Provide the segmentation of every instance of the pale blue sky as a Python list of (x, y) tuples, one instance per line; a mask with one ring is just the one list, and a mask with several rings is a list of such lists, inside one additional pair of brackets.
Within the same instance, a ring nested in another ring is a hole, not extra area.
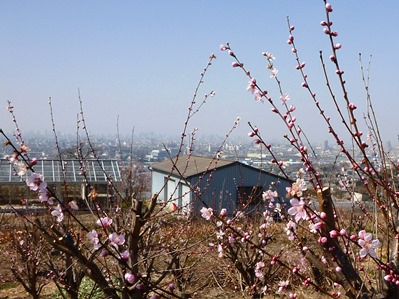
[[(191, 127), (199, 127), (199, 134), (225, 134), (239, 115), (242, 119), (241, 127), (233, 136), (245, 136), (249, 130), (246, 124), (249, 120), (264, 131), (263, 136), (270, 140), (281, 139), (284, 132), (281, 125), (267, 104), (256, 103), (246, 89), (248, 79), (240, 71), (231, 67), (231, 58), (225, 53), (219, 51), (219, 44), (229, 42), (239, 57), (271, 95), (276, 95), (276, 87), (265, 67), (266, 63), (260, 52), (267, 51), (274, 53), (280, 78), (286, 91), (291, 97), (290, 104), (297, 106), (298, 122), (313, 141), (327, 140), (325, 125), (316, 121), (315, 110), (304, 90), (300, 88), (301, 80), (294, 68), (294, 58), (286, 41), (288, 36), (286, 16), (290, 16), (291, 22), (296, 27), (295, 36), (301, 57), (307, 64), (310, 79), (324, 106), (329, 110), (328, 98), (324, 97), (325, 85), (321, 77), (318, 52), (321, 48), (327, 52), (327, 40), (319, 24), (325, 17), (323, 0), (296, 1), (292, 0), (264, 1), (77, 1), (0, 1), (0, 97), (3, 107), (0, 111), (0, 127), (9, 132), (14, 127), (5, 108), (7, 99), (12, 101), (22, 130), (51, 131), (48, 103), (48, 98), (52, 96), (57, 129), (63, 132), (76, 132), (76, 116), (79, 111), (78, 88), (81, 92), (89, 131), (94, 134), (112, 134), (116, 132), (116, 121), (119, 114), (121, 134), (129, 134), (134, 125), (137, 133), (150, 132), (180, 135), (190, 101), (201, 72), (212, 52), (217, 56), (201, 90), (200, 95), (215, 90), (216, 94), (193, 120)], [(396, 52), (399, 48), (397, 33), (397, 22), (399, 15), (399, 1), (334, 1), (332, 19), (339, 35), (336, 40), (342, 44), (340, 52), (341, 65), (344, 70), (352, 100), (360, 109), (365, 103), (357, 54), (361, 51), (367, 63), (369, 54), (373, 55), (370, 88), (385, 139), (395, 141), (399, 132), (396, 128), (399, 60)]]

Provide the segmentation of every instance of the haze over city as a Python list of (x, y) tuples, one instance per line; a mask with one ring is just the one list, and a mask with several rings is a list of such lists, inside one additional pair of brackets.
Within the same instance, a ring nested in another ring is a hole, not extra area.
[[(129, 134), (134, 126), (136, 133), (151, 132), (178, 136), (182, 131), (188, 108), (201, 73), (212, 52), (217, 56), (199, 92), (197, 103), (201, 102), (204, 94), (215, 91), (216, 95), (209, 99), (190, 123), (190, 128), (198, 127), (198, 134), (223, 136), (229, 131), (237, 116), (241, 117), (241, 126), (233, 133), (232, 137), (245, 137), (249, 130), (247, 121), (262, 129), (262, 136), (270, 140), (282, 139), (285, 133), (283, 124), (270, 110), (270, 106), (255, 101), (253, 95), (246, 91), (248, 80), (242, 71), (231, 67), (232, 59), (227, 53), (219, 50), (219, 45), (229, 42), (239, 58), (275, 100), (279, 101), (278, 89), (266, 67), (267, 63), (261, 53), (268, 50), (276, 57), (275, 66), (286, 93), (290, 94), (289, 104), (295, 105), (298, 122), (312, 142), (328, 139), (326, 126), (317, 120), (318, 114), (307, 93), (301, 86), (302, 81), (295, 67), (295, 60), (287, 41), (288, 36), (287, 15), (295, 29), (295, 40), (301, 59), (307, 63), (306, 68), (310, 81), (324, 108), (334, 118), (334, 110), (327, 95), (319, 58), (319, 50), (325, 51), (326, 62), (334, 78), (334, 69), (328, 58), (330, 54), (327, 38), (319, 21), (325, 20), (324, 1), (254, 1), (250, 3), (239, 1), (219, 2), (207, 1), (76, 1), (58, 2), (4, 1), (0, 3), (1, 55), (0, 91), (2, 104), (0, 111), (0, 127), (9, 134), (15, 128), (6, 106), (9, 99), (12, 103), (22, 131), (46, 132), (51, 130), (48, 98), (52, 98), (56, 127), (61, 132), (74, 134), (79, 110), (78, 91), (80, 91), (89, 132), (93, 134), (115, 134), (118, 115), (120, 134)], [(332, 17), (334, 29), (340, 34), (335, 40), (343, 45), (339, 53), (340, 64), (344, 71), (350, 98), (358, 107), (358, 120), (362, 121), (362, 113), (366, 111), (366, 98), (357, 54), (362, 53), (366, 68), (371, 54), (370, 90), (384, 140), (390, 140), (396, 144), (399, 131), (395, 126), (398, 84), (396, 51), (399, 47), (396, 34), (399, 5), (397, 1), (366, 1), (360, 2), (336, 1)], [(342, 94), (336, 88), (338, 101), (342, 101)]]

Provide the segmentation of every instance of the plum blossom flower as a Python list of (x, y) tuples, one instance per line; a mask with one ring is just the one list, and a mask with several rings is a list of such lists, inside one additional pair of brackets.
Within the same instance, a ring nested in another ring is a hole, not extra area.
[(325, 226), (325, 223), (321, 221), (313, 223), (311, 222), (309, 225), (309, 231), (312, 233), (317, 233), (318, 230)]
[(100, 246), (99, 241), (98, 234), (96, 230), (92, 230), (92, 231), (86, 234), (86, 235), (89, 240), (93, 245), (93, 246), (96, 251), (99, 247)]
[(271, 70), (270, 78), (275, 78), (278, 72), (278, 70), (274, 68)]
[(290, 216), (295, 216), (295, 221), (297, 222), (302, 219), (304, 220), (307, 218), (307, 214), (305, 208), (305, 203), (303, 200), (303, 199), (298, 200), (297, 198), (293, 198), (290, 200), (291, 206), (292, 207), (288, 209), (288, 214), (292, 215)]
[(44, 190), (47, 188), (47, 184), (44, 180), (44, 179), (43, 175), (37, 173), (33, 173), (26, 179), (26, 183), (29, 188), (33, 191)]
[(59, 223), (63, 221), (64, 216), (61, 205), (59, 203), (55, 209), (54, 207), (54, 209), (51, 213), (52, 216), (57, 217), (57, 222), (59, 222)]
[(223, 257), (223, 247), (220, 243), (218, 246), (217, 252), (218, 250), (218, 257), (221, 258)]
[(73, 200), (68, 203), (68, 207), (73, 210), (78, 210), (79, 208), (76, 202), (76, 201)]
[(266, 52), (262, 52), (262, 55), (266, 57), (267, 60), (275, 60), (275, 58), (272, 53)]
[(124, 277), (127, 282), (131, 284), (132, 284), (136, 281), (137, 277), (133, 274), (130, 272), (126, 272), (128, 273), (125, 273)]
[(110, 234), (108, 238), (112, 245), (116, 247), (120, 246), (118, 245), (123, 245), (125, 242), (125, 238), (124, 234), (120, 234), (119, 236), (116, 232), (112, 232), (114, 233)]
[(360, 230), (362, 231), (359, 231), (358, 236), (359, 238), (358, 243), (361, 248), (359, 254), (361, 258), (365, 258), (368, 254), (372, 257), (375, 258), (377, 257), (376, 254), (375, 250), (380, 247), (380, 241), (377, 239), (372, 240), (372, 233), (368, 233), (364, 230)]
[(111, 226), (112, 222), (113, 222), (111, 218), (109, 218), (106, 216), (104, 217), (102, 217), (96, 221), (96, 224), (105, 228), (107, 228)]
[(273, 191), (269, 189), (269, 190), (263, 192), (262, 197), (264, 201), (271, 200), (275, 200), (273, 199), (278, 197), (278, 195), (277, 191)]
[(256, 90), (256, 80), (257, 79), (253, 78), (248, 82), (248, 85), (246, 89), (248, 91), (252, 94), (254, 94)]
[(20, 161), (18, 161), (17, 163), (16, 161), (16, 165), (18, 170), (18, 176), (22, 177), (23, 176), (26, 174), (27, 168), (24, 162)]
[(257, 89), (254, 93), (255, 99), (258, 102), (263, 102), (261, 103), (265, 102), (263, 100), (264, 93), (258, 90)]
[(121, 259), (125, 261), (126, 261), (128, 260), (130, 255), (128, 250), (126, 250), (120, 253), (120, 255)]
[(297, 226), (296, 228), (296, 223), (290, 220), (287, 224), (285, 228), (284, 228), (286, 232), (287, 236), (288, 234), (288, 238), (290, 241), (294, 240), (295, 236), (294, 233), (295, 235), (296, 230)]
[(222, 208), (220, 212), (220, 216), (223, 217), (227, 215), (227, 209), (226, 208)]
[(42, 202), (46, 202), (51, 205), (53, 204), (53, 199), (51, 198), (49, 198), (49, 193), (48, 195), (47, 189), (40, 189), (38, 194), (39, 196), (39, 200)]
[(302, 178), (298, 178), (292, 185), (291, 187), (287, 187), (286, 190), (288, 194), (287, 195), (288, 197), (292, 197), (295, 196), (299, 197), (303, 196), (303, 192), (307, 190), (307, 186), (305, 180)]
[(259, 262), (257, 262), (255, 268), (255, 276), (260, 279), (263, 279), (264, 278), (264, 274), (263, 270), (265, 266), (265, 263), (261, 261)]
[(212, 208), (208, 208), (204, 207), (199, 211), (201, 212), (201, 216), (207, 220), (210, 220), (213, 214), (213, 210)]
[(278, 283), (279, 287), (279, 288), (277, 292), (278, 293), (280, 293), (286, 290), (286, 289), (289, 284), (289, 280), (285, 280), (287, 281), (281, 281)]
[(281, 99), (283, 106), (289, 99), (290, 101), (290, 97), (289, 94), (285, 94), (280, 96), (280, 101)]

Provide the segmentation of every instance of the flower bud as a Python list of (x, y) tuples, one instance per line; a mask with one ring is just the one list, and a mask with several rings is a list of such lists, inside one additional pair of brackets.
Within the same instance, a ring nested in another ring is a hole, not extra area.
[(329, 232), (331, 238), (335, 238), (339, 236), (340, 235), (338, 231), (337, 230), (333, 230)]

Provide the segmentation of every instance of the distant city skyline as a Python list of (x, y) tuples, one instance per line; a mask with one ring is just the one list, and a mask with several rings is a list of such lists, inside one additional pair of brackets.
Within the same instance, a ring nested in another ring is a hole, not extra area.
[[(319, 23), (326, 18), (323, 1), (253, 1), (249, 4), (241, 1), (216, 2), (208, 0), (195, 2), (178, 0), (166, 2), (162, 1), (81, 1), (55, 2), (47, 0), (39, 2), (21, 1), (0, 2), (1, 46), (0, 99), (0, 128), (10, 134), (15, 128), (6, 108), (8, 99), (12, 102), (21, 131), (52, 132), (48, 101), (52, 97), (56, 129), (66, 134), (75, 134), (77, 125), (76, 121), (79, 110), (78, 89), (83, 101), (83, 107), (89, 132), (95, 135), (116, 135), (118, 117), (120, 134), (129, 136), (134, 127), (136, 134), (152, 133), (178, 137), (183, 129), (189, 105), (197, 83), (211, 53), (217, 56), (198, 93), (197, 106), (205, 95), (214, 90), (216, 95), (209, 99), (189, 124), (188, 133), (196, 126), (199, 135), (223, 136), (229, 131), (237, 117), (241, 117), (240, 127), (232, 133), (232, 138), (245, 138), (249, 130), (247, 122), (259, 127), (265, 140), (282, 140), (286, 132), (283, 124), (270, 110), (270, 105), (258, 103), (246, 89), (248, 80), (240, 70), (231, 67), (232, 60), (228, 54), (219, 50), (219, 45), (229, 42), (240, 59), (275, 100), (279, 102), (278, 90), (267, 69), (262, 51), (271, 52), (276, 57), (275, 64), (285, 92), (290, 95), (289, 103), (297, 107), (296, 114), (299, 123), (312, 143), (331, 139), (308, 95), (300, 86), (302, 81), (295, 67), (295, 59), (287, 42), (288, 34), (286, 16), (295, 27), (295, 38), (301, 59), (307, 63), (306, 70), (323, 107), (335, 120), (334, 109), (327, 94), (319, 60), (319, 50), (323, 50), (338, 101), (342, 102), (342, 96), (334, 79), (334, 71), (328, 58), (330, 54), (327, 38)], [(363, 2), (332, 1), (333, 11), (331, 16), (334, 28), (339, 34), (335, 40), (343, 45), (339, 53), (340, 65), (344, 70), (350, 99), (357, 105), (358, 121), (362, 124), (366, 106), (366, 97), (361, 77), (357, 53), (362, 53), (366, 68), (371, 54), (370, 91), (384, 141), (391, 141), (393, 145), (397, 144), (399, 131), (395, 125), (399, 86), (397, 82), (399, 63), (394, 53), (399, 47), (396, 37), (396, 21), (399, 15), (399, 2), (391, 0)], [(334, 123), (339, 127), (340, 121)]]

